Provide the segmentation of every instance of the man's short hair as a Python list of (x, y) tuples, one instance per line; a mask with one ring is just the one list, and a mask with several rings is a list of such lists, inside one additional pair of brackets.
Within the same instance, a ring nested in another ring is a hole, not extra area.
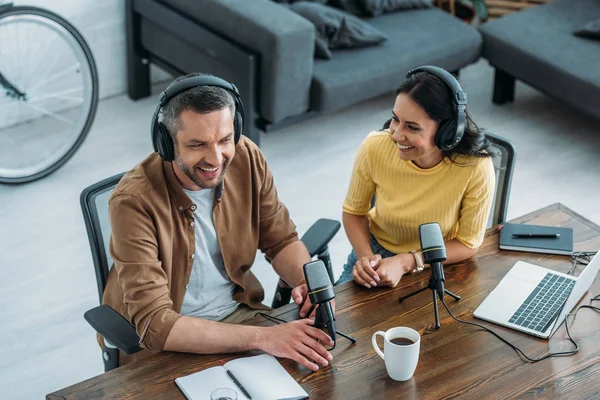
[[(232, 94), (223, 88), (212, 86), (197, 86), (180, 93), (168, 101), (162, 108), (162, 121), (171, 135), (175, 142), (177, 131), (181, 129), (181, 125), (180, 116), (183, 111), (191, 111), (204, 114), (219, 110), (228, 107), (234, 117), (235, 113), (235, 101)], [(199, 73), (192, 73), (187, 75), (176, 78), (173, 83), (177, 82), (190, 77), (199, 76), (210, 76), (209, 74)]]

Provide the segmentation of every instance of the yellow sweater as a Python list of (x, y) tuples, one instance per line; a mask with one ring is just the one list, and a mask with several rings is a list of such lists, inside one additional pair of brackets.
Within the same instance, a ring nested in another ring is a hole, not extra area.
[[(388, 250), (397, 254), (420, 248), (418, 227), (423, 223), (438, 222), (445, 240), (457, 239), (471, 249), (479, 247), (483, 240), (495, 187), (495, 175), (492, 159), (458, 155), (455, 159), (459, 166), (446, 159), (430, 169), (421, 169), (412, 162), (403, 160), (399, 157), (397, 148), (388, 131), (371, 132), (363, 142), (357, 154), (347, 195), (343, 207), (344, 212), (356, 215), (368, 215), (371, 232), (381, 245)], [(376, 197), (375, 207), (370, 207), (372, 196)]]

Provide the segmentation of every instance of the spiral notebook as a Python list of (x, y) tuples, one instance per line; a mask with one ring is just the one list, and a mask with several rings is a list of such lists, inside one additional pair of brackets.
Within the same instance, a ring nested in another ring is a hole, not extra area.
[(230, 361), (221, 366), (213, 367), (174, 380), (176, 384), (188, 400), (206, 400), (211, 398), (211, 393), (218, 388), (229, 388), (236, 391), (239, 400), (274, 400), (281, 399), (300, 400), (309, 398), (308, 394), (289, 374), (274, 357), (268, 354), (264, 354), (256, 356), (241, 358)]

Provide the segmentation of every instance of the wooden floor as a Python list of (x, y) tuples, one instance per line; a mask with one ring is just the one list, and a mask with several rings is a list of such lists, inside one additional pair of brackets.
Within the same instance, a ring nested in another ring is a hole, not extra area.
[[(77, 154), (60, 170), (41, 181), (19, 186), (0, 186), (0, 265), (2, 272), (0, 283), (0, 308), (3, 312), (0, 340), (0, 397), (8, 399), (32, 399), (101, 373), (102, 365), (94, 334), (83, 318), (83, 313), (98, 303), (96, 286), (88, 243), (79, 205), (79, 195), (82, 189), (92, 183), (132, 167), (151, 151), (149, 127), (156, 96), (133, 103), (124, 95), (102, 101), (91, 133)], [(585, 116), (523, 85), (517, 87), (517, 102), (500, 108), (490, 102), (493, 71), (484, 61), (462, 71), (461, 78), (475, 120), (483, 127), (512, 141), (518, 153), (509, 211), (510, 219), (558, 201), (600, 224), (600, 154), (600, 123)], [(319, 217), (339, 219), (355, 152), (368, 130), (377, 129), (390, 114), (394, 96), (390, 94), (332, 115), (305, 122), (262, 137), (262, 148), (273, 171), (280, 196), (287, 205), (301, 234)], [(350, 248), (344, 233), (340, 232), (333, 240), (331, 250), (335, 272), (339, 274)], [(269, 304), (277, 277), (259, 255), (254, 269), (265, 287)]]

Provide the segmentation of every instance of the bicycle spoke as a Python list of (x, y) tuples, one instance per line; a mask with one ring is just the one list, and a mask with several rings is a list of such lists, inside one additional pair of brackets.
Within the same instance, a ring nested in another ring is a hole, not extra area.
[(59, 115), (55, 113), (38, 106), (24, 102), (25, 103), (20, 103), (25, 106), (33, 109), (43, 114), (51, 117), (71, 125), (75, 122)]
[(46, 79), (40, 83), (36, 84), (36, 86), (27, 89), (28, 91), (32, 91), (40, 87), (45, 85), (54, 80), (70, 72), (71, 71), (81, 67), (81, 63), (78, 62), (73, 65), (60, 72), (57, 73)]
[(32, 97), (27, 100), (29, 103), (44, 100), (51, 98), (61, 98), (70, 100), (74, 100), (83, 101), (83, 97), (76, 97), (64, 96), (73, 93), (83, 91), (84, 87), (79, 87), (77, 88), (69, 89), (58, 92), (39, 95), (39, 96)]

